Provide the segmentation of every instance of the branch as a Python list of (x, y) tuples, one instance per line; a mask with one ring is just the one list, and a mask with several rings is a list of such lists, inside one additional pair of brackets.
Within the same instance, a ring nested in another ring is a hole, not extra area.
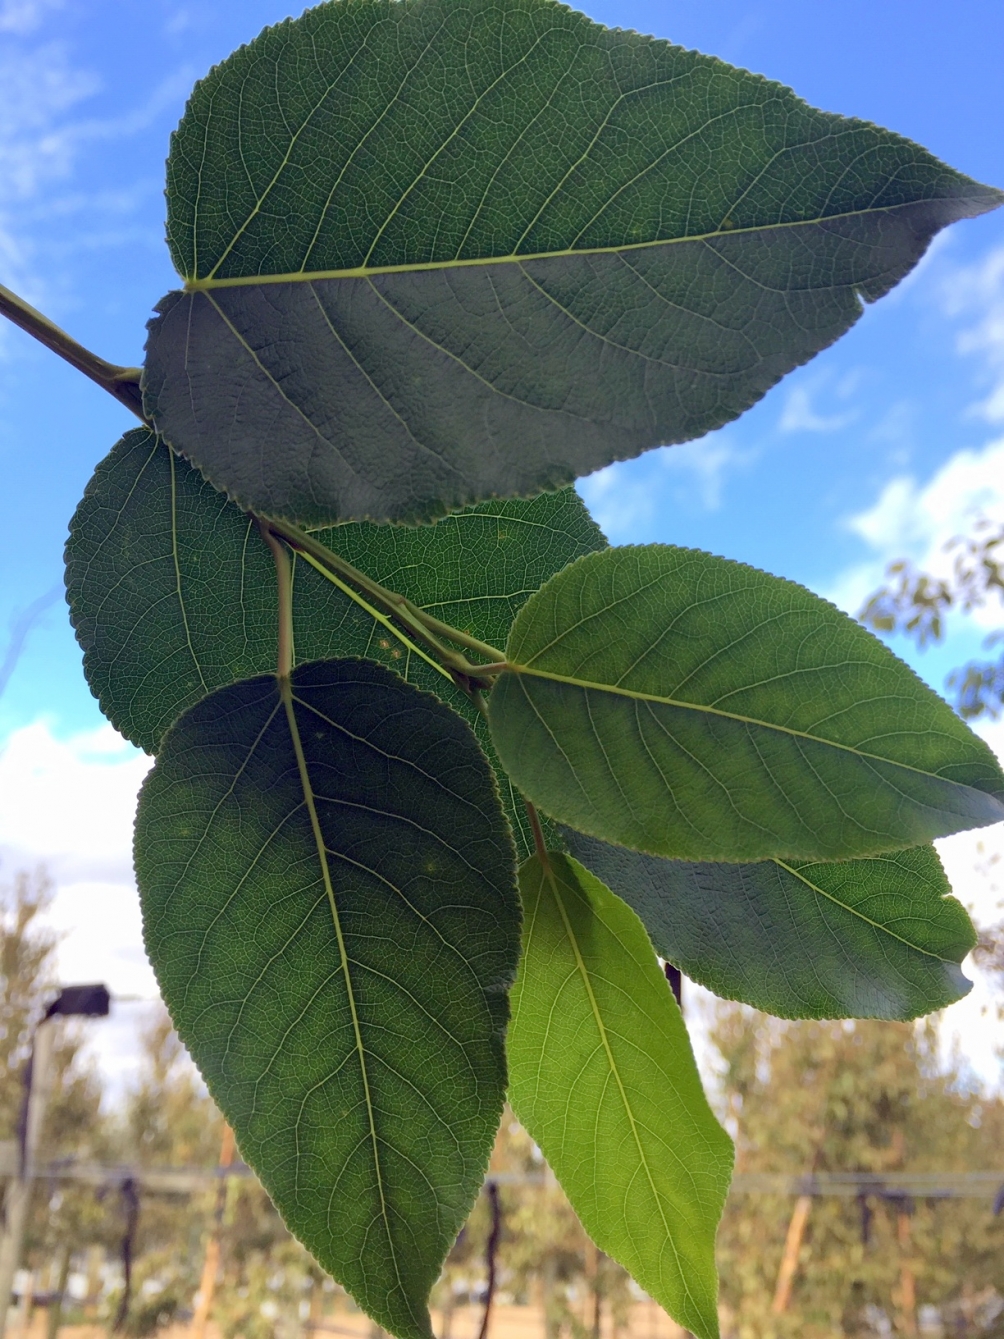
[(124, 405), (143, 422), (147, 422), (143, 409), (140, 384), (141, 369), (123, 367), (112, 364), (92, 353), (33, 307), (4, 286), (0, 284), (0, 313), (96, 383)]
[(486, 1245), (486, 1263), (487, 1279), (484, 1297), (484, 1309), (478, 1339), (487, 1339), (492, 1308), (496, 1286), (497, 1268), (497, 1252), (501, 1237), (502, 1221), (501, 1206), (498, 1186), (494, 1180), (489, 1179), (486, 1184), (486, 1191), (489, 1201), (491, 1217), (491, 1226)]

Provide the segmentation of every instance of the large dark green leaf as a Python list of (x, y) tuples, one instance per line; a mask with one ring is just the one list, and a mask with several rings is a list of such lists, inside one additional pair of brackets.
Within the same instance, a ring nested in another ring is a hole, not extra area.
[(959, 966), (977, 940), (964, 907), (954, 897), (934, 848), (922, 847), (865, 860), (825, 863), (765, 861), (753, 864), (693, 863), (646, 855), (565, 830), (569, 851), (639, 914), (660, 954), (718, 995), (743, 1002), (784, 1018), (874, 1017), (905, 1020), (952, 1004), (972, 988)]
[(684, 1024), (641, 922), (630, 908), (573, 859), (552, 853), (546, 866), (533, 856), (519, 870), (525, 915), (521, 966), (513, 995), (513, 1015), (509, 1033), (510, 1099), (515, 1113), (544, 1152), (584, 1226), (598, 1246), (620, 1262), (673, 1317), (703, 1339), (718, 1335), (714, 1240), (732, 1169), (732, 1145), (707, 1105)]
[(277, 624), (274, 564), (252, 521), (144, 428), (127, 432), (94, 473), (72, 519), (65, 553), (67, 598), (77, 638), (84, 652), (84, 674), (105, 715), (127, 739), (154, 754), (166, 730), (181, 712), (215, 688), (275, 669)]
[(550, 580), (519, 612), (506, 649), (513, 672), (502, 674), (489, 699), (492, 734), (499, 757), (521, 791), (554, 818), (589, 835), (653, 854), (691, 860), (830, 859), (879, 854), (929, 842), (933, 837), (1004, 819), (1004, 775), (992, 753), (930, 688), (859, 624), (804, 588), (738, 563), (693, 550), (654, 545), (589, 554)]
[(272, 677), (230, 685), (202, 700), (175, 724), (141, 793), (135, 852), (146, 946), (172, 1017), (237, 1138), (291, 1229), (379, 1323), (402, 1339), (432, 1339), (425, 1298), (480, 1187), (501, 1109), (505, 1080), (503, 1039), (519, 945), (519, 913), (511, 845), (489, 768), (468, 727), (445, 706), (374, 664), (331, 660), (298, 668), (287, 710)]
[[(165, 730), (182, 711), (214, 688), (273, 669), (276, 655), (276, 598), (272, 559), (251, 521), (145, 429), (129, 432), (98, 467), (72, 522), (67, 549), (67, 593), (89, 684), (115, 727), (142, 748), (155, 753)], [(490, 644), (504, 646), (513, 617), (529, 595), (564, 564), (606, 543), (575, 492), (566, 490), (527, 501), (492, 502), (421, 528), (347, 524), (314, 536), (373, 578), (402, 593), (434, 615)], [(295, 650), (299, 661), (347, 655), (368, 656), (393, 668), (418, 686), (437, 693), (466, 716), (489, 749), (486, 722), (452, 681), (305, 562), (297, 561), (294, 585)], [(534, 849), (523, 808), (500, 770), (500, 782), (523, 856)]]
[(218, 486), (254, 509), (313, 521), (426, 518), (488, 496), (537, 492), (649, 447), (696, 437), (740, 414), (784, 374), (833, 341), (912, 267), (940, 227), (999, 205), (1002, 195), (947, 168), (918, 146), (872, 125), (816, 111), (779, 85), (663, 41), (604, 28), (549, 0), (337, 0), (270, 29), (219, 65), (198, 85), (172, 144), (168, 170), (169, 241), (187, 291), (164, 299), (148, 343), (144, 400), (159, 429)]

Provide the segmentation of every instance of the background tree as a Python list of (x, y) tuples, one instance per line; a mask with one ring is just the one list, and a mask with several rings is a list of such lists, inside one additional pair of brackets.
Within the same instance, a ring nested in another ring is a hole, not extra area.
[[(975, 1091), (957, 1067), (939, 1068), (935, 1023), (839, 1022), (781, 1022), (741, 1006), (721, 1004), (716, 1009), (712, 1040), (723, 1058), (722, 1099), (737, 1137), (737, 1168), (745, 1172), (961, 1172), (995, 1168), (1004, 1139), (1004, 1101)], [(718, 1242), (723, 1298), (735, 1316), (736, 1333), (749, 1339), (798, 1334), (807, 1338), (871, 1333), (868, 1324), (884, 1313), (900, 1333), (915, 1333), (917, 1307), (933, 1304), (946, 1313), (994, 1288), (1004, 1292), (1004, 1222), (991, 1214), (989, 1203), (967, 1200), (913, 1203), (892, 1193), (863, 1199), (813, 1198), (787, 1313), (772, 1315), (772, 1302), (793, 1204), (789, 1196), (734, 1195), (729, 1201)], [(903, 1295), (904, 1268), (914, 1278), (915, 1306)]]
[[(30, 1054), (34, 1030), (58, 988), (55, 955), (57, 936), (41, 922), (52, 896), (51, 882), (43, 868), (32, 872), (20, 871), (0, 887), (0, 1139), (16, 1139), (23, 1116), (25, 1070)], [(40, 1156), (43, 1163), (71, 1157), (87, 1161), (107, 1161), (115, 1149), (112, 1129), (101, 1111), (101, 1085), (97, 1074), (80, 1053), (83, 1036), (79, 1024), (58, 1019), (46, 1025), (58, 1029), (52, 1057), (54, 1084), (41, 1136)], [(88, 1184), (36, 1184), (22, 1258), (24, 1267), (36, 1271), (36, 1287), (56, 1296), (64, 1291), (72, 1255), (94, 1243), (108, 1244), (110, 1227), (107, 1212)], [(58, 1308), (50, 1308), (50, 1332), (58, 1320)]]
[[(887, 584), (872, 594), (860, 613), (861, 620), (875, 632), (900, 634), (910, 637), (920, 649), (942, 641), (946, 634), (946, 615), (953, 610), (968, 614), (1004, 599), (1004, 526), (983, 518), (977, 521), (968, 535), (953, 537), (945, 546), (945, 552), (953, 555), (950, 573), (936, 576), (901, 558), (886, 567)], [(958, 711), (967, 720), (986, 714), (996, 718), (1004, 705), (1004, 649), (996, 660), (971, 661), (951, 672), (946, 687), (954, 694)], [(1002, 642), (1004, 631), (996, 630), (984, 640), (986, 650)]]
[[(262, 1339), (300, 1325), (300, 1304), (312, 1287), (316, 1270), (305, 1250), (290, 1235), (256, 1179), (244, 1177), (228, 1181), (220, 1230), (222, 1258), (210, 1316), (224, 1336), (243, 1335), (245, 1339)], [(127, 1095), (121, 1118), (121, 1152), (124, 1161), (147, 1168), (213, 1169), (217, 1166), (223, 1129), (222, 1118), (173, 1028), (165, 1009), (160, 1008), (143, 1033), (139, 1081)], [(133, 1336), (149, 1335), (176, 1318), (190, 1317), (200, 1284), (209, 1236), (216, 1228), (216, 1186), (209, 1185), (193, 1193), (171, 1195), (143, 1193), (136, 1242), (135, 1295), (128, 1312), (126, 1330)]]

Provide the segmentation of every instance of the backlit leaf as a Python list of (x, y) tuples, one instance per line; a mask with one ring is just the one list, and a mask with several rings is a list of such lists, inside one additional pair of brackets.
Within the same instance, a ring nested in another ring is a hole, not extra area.
[(432, 1339), (425, 1299), (480, 1187), (501, 1111), (505, 1080), (503, 1039), (520, 941), (512, 846), (488, 765), (467, 726), (444, 705), (373, 663), (328, 660), (296, 669), (288, 707), (268, 675), (219, 689), (185, 713), (170, 731), (141, 794), (135, 851), (146, 945), (171, 1015), (241, 1146), (292, 1231), (376, 1321), (401, 1339)]
[(535, 855), (520, 868), (520, 890), (524, 906), (523, 956), (516, 985), (508, 1043), (511, 1106), (549, 1161), (587, 1232), (600, 1248), (619, 1261), (660, 1305), (701, 1339), (718, 1335), (714, 1241), (733, 1165), (731, 1143), (708, 1107), (683, 1021), (642, 924), (633, 911), (573, 859), (552, 852), (545, 867)]
[(585, 833), (645, 852), (689, 860), (830, 859), (880, 854), (1004, 819), (1004, 776), (991, 750), (911, 670), (857, 623), (804, 588), (742, 564), (694, 550), (654, 545), (612, 549), (586, 556), (550, 580), (517, 615), (506, 651), (513, 670), (502, 675), (489, 700), (492, 734), (499, 756), (521, 792), (557, 820)]
[(570, 852), (638, 913), (660, 954), (714, 993), (785, 1018), (867, 1017), (909, 1019), (950, 1005), (972, 989), (960, 965), (977, 940), (963, 905), (953, 897), (936, 851), (927, 846), (867, 859), (827, 863), (765, 861), (753, 864), (693, 863), (647, 855), (565, 830)]
[(427, 518), (487, 497), (531, 494), (659, 444), (693, 439), (739, 415), (783, 375), (832, 342), (914, 265), (941, 226), (997, 206), (1003, 196), (947, 168), (915, 144), (867, 123), (816, 111), (778, 84), (664, 41), (603, 27), (549, 0), (336, 0), (264, 31), (199, 83), (173, 141), (168, 168), (168, 236), (186, 291), (165, 297), (151, 328), (144, 385), (146, 409), (169, 441), (242, 505), (307, 521)]
[[(127, 433), (97, 469), (72, 521), (67, 550), (67, 593), (89, 684), (115, 727), (145, 751), (155, 752), (166, 729), (181, 712), (214, 688), (274, 669), (276, 654), (276, 597), (272, 559), (252, 522), (144, 428)], [(420, 528), (347, 524), (313, 536), (372, 577), (404, 595), (435, 616), (488, 643), (503, 647), (517, 609), (550, 576), (581, 554), (604, 546), (605, 539), (572, 489), (524, 501), (491, 502)], [(491, 748), (485, 721), (451, 679), (422, 658), (406, 639), (376, 622), (367, 610), (302, 560), (294, 560), (294, 648), (299, 662), (355, 654), (380, 661), (419, 687), (436, 693), (467, 718), (487, 749)], [(523, 856), (533, 849), (523, 807), (500, 768), (499, 781)]]

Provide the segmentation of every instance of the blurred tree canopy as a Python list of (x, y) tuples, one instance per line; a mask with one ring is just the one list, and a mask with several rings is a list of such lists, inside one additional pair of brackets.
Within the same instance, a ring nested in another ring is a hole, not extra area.
[[(939, 1067), (935, 1021), (910, 1024), (868, 1021), (783, 1023), (739, 1005), (719, 1004), (711, 1038), (722, 1058), (721, 1092), (725, 1115), (737, 1138), (737, 1172), (981, 1172), (999, 1167), (1004, 1143), (1004, 1102), (977, 1090), (959, 1066)], [(815, 1197), (799, 1249), (789, 1308), (777, 1315), (771, 1308), (793, 1206), (791, 1197), (733, 1194), (718, 1238), (723, 1293), (738, 1339), (764, 1339), (797, 1334), (803, 1339), (875, 1335), (885, 1332), (916, 1334), (916, 1314), (926, 1305), (951, 1319), (947, 1334), (1004, 1334), (1004, 1312), (990, 1328), (980, 1331), (980, 1306), (993, 1308), (1004, 1291), (1004, 1219), (993, 1216), (989, 1202), (969, 1200), (913, 1201), (891, 1192), (857, 1198)], [(915, 1293), (912, 1308), (903, 1293), (905, 1272)]]
[[(966, 615), (1004, 597), (1004, 528), (984, 518), (977, 521), (969, 535), (954, 537), (945, 547), (946, 553), (953, 555), (950, 572), (941, 576), (922, 571), (906, 560), (899, 560), (886, 567), (887, 583), (870, 597), (858, 616), (863, 623), (877, 633), (898, 633), (910, 637), (920, 649), (945, 639), (945, 615), (954, 609)], [(954, 695), (957, 709), (964, 719), (973, 719), (985, 714), (997, 718), (1004, 706), (1004, 650), (996, 660), (971, 661), (951, 672), (946, 685)], [(997, 630), (984, 640), (986, 650), (1004, 640), (1004, 630)]]

